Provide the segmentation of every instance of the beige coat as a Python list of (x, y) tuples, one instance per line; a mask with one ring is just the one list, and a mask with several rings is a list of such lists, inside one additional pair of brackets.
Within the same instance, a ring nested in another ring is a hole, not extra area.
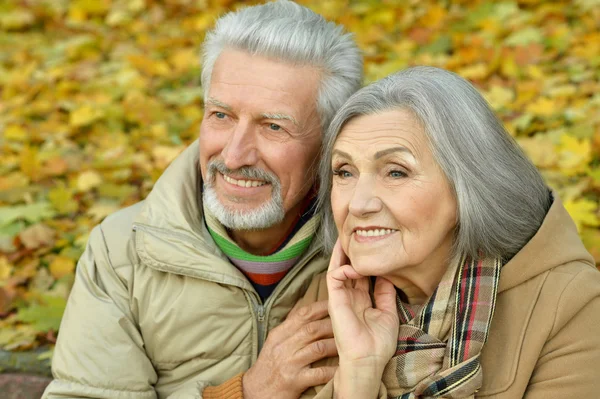
[[(537, 233), (521, 251), (502, 268), (495, 314), (491, 325), (489, 338), (482, 352), (483, 386), (475, 396), (479, 398), (510, 399), (524, 398), (533, 399), (600, 398), (600, 273), (595, 267), (594, 261), (581, 242), (574, 224), (560, 201), (556, 199)], [(327, 298), (326, 282), (323, 274), (314, 281), (301, 302), (305, 304)], [(317, 394), (317, 398), (332, 398), (332, 382)], [(310, 390), (304, 397), (315, 397), (316, 391)], [(385, 398), (385, 386), (380, 388), (380, 398)]]
[(163, 174), (146, 200), (110, 216), (91, 232), (87, 248), (77, 266), (76, 279), (62, 322), (53, 359), (52, 368), (55, 379), (48, 387), (43, 397), (47, 399), (83, 398), (138, 399), (169, 398), (200, 398), (204, 386), (218, 384), (249, 368), (255, 361), (268, 330), (278, 325), (306, 290), (314, 276), (326, 269), (327, 261), (319, 256), (320, 248), (312, 247), (278, 285), (274, 292), (263, 305), (251, 284), (237, 268), (233, 266), (215, 245), (205, 227), (202, 217), (202, 208), (197, 201), (197, 176), (198, 146), (196, 141)]

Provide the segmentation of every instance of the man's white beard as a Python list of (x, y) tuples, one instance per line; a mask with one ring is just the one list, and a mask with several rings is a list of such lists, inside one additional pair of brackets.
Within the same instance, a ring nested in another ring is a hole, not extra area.
[[(203, 192), (202, 197), (204, 205), (211, 214), (224, 226), (233, 230), (256, 230), (265, 229), (275, 225), (283, 221), (285, 214), (281, 192), (281, 186), (276, 176), (256, 168), (247, 167), (234, 171), (229, 170), (224, 166), (222, 162), (214, 160), (208, 163), (207, 168), (207, 178), (203, 185)], [(215, 190), (214, 185), (217, 173), (221, 173), (230, 175), (233, 174), (244, 177), (266, 181), (271, 185), (272, 190), (270, 199), (256, 208), (255, 209), (243, 210), (227, 207), (221, 203)]]

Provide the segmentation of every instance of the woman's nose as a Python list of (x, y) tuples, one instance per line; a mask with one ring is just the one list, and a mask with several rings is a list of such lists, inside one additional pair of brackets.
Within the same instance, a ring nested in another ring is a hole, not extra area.
[(382, 203), (380, 199), (377, 195), (377, 189), (375, 179), (373, 176), (367, 175), (361, 175), (356, 185), (355, 186), (349, 206), (349, 212), (355, 216), (360, 217), (381, 211), (382, 207)]

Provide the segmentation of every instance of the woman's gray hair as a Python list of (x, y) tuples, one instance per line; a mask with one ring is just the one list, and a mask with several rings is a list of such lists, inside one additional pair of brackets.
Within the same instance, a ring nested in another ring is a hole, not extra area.
[(207, 33), (202, 50), (203, 55), (201, 81), (205, 98), (208, 94), (213, 67), (218, 57), (224, 49), (229, 48), (242, 50), (254, 55), (269, 57), (296, 65), (308, 65), (318, 68), (321, 73), (321, 83), (317, 99), (317, 108), (324, 133), (338, 108), (361, 86), (363, 77), (363, 64), (362, 55), (350, 33), (344, 33), (342, 26), (326, 21), (323, 17), (307, 8), (287, 0), (279, 0), (261, 5), (243, 8), (236, 12), (231, 12), (218, 19), (215, 28)]
[(452, 187), (457, 201), (457, 226), (452, 256), (500, 256), (508, 260), (523, 247), (539, 228), (551, 203), (549, 191), (538, 171), (507, 132), (488, 104), (472, 84), (454, 73), (433, 67), (414, 67), (391, 75), (356, 92), (342, 107), (333, 119), (324, 145), (320, 174), (319, 206), (323, 213), (323, 232), (326, 250), (331, 251), (337, 235), (332, 213), (330, 200), (332, 183), (331, 152), (339, 132), (350, 119), (362, 115), (371, 115), (391, 110), (402, 109), (410, 111), (423, 126), (435, 159)]

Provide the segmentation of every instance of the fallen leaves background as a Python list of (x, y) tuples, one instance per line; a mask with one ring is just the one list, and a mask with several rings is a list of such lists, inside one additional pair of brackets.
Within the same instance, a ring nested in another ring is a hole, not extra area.
[[(224, 0), (3, 0), (0, 9), (0, 349), (23, 350), (53, 342), (72, 283), (76, 262), (84, 249), (90, 229), (110, 213), (143, 199), (166, 166), (197, 136), (203, 112), (198, 50), (205, 33), (219, 15), (242, 4)], [(550, 1), (524, 0), (513, 1), (335, 0), (301, 0), (303, 4), (353, 31), (366, 59), (367, 83), (411, 65), (426, 64), (450, 69), (475, 82), (522, 147), (541, 171), (550, 186), (558, 192), (576, 223), (586, 245), (600, 264), (600, 0)]]

